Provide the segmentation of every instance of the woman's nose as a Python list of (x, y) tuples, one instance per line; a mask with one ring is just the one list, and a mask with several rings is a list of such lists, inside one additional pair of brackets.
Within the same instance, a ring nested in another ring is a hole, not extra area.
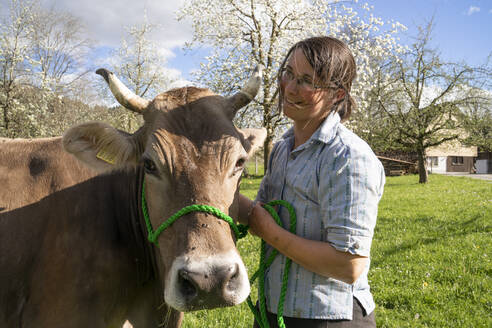
[(293, 79), (291, 80), (286, 82), (284, 89), (285, 93), (288, 93), (293, 94), (297, 93), (298, 89), (298, 84), (297, 79)]

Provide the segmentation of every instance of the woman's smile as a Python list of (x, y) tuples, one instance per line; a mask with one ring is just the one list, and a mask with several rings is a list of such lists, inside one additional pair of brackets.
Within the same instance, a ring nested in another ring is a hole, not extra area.
[(305, 103), (302, 101), (298, 101), (292, 100), (285, 98), (284, 101), (284, 106), (291, 106), (297, 109), (298, 110), (306, 109), (306, 108), (311, 105)]

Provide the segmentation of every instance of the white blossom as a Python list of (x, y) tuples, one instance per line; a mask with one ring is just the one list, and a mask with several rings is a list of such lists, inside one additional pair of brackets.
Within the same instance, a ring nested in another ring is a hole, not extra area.
[(261, 64), (265, 69), (262, 87), (254, 103), (240, 112), (238, 122), (243, 125), (262, 125), (267, 128), (267, 143), (272, 141), (274, 135), (285, 129), (286, 119), (278, 112), (276, 104), (278, 94), (276, 76), (279, 66), (287, 51), (295, 43), (310, 36), (328, 35), (336, 37), (347, 43), (352, 51), (356, 60), (358, 69), (358, 78), (353, 86), (352, 94), (357, 100), (362, 111), (367, 104), (364, 100), (372, 82), (372, 65), (382, 58), (396, 55), (404, 48), (398, 44), (395, 35), (405, 28), (397, 22), (388, 23), (386, 29), (382, 20), (372, 14), (373, 7), (365, 3), (358, 5), (357, 1), (291, 0), (187, 0), (177, 14), (179, 20), (190, 18), (194, 32), (193, 40), (185, 48), (202, 47), (211, 51), (194, 75), (195, 79), (221, 94), (230, 94), (238, 89), (256, 65)]

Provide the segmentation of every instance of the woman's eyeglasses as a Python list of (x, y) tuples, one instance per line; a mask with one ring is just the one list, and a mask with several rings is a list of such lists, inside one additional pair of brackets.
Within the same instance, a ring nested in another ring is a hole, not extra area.
[(340, 86), (328, 86), (315, 84), (311, 77), (305, 75), (301, 77), (297, 77), (292, 71), (292, 70), (288, 68), (283, 68), (280, 74), (280, 78), (282, 82), (286, 83), (295, 80), (298, 87), (306, 91), (313, 92), (317, 90), (324, 89), (338, 89)]

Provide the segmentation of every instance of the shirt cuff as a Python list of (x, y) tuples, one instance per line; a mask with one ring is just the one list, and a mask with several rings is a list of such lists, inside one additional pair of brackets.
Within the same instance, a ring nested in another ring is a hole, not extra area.
[(346, 252), (356, 255), (368, 257), (370, 256), (370, 250), (372, 241), (372, 237), (360, 236), (349, 235), (332, 232), (328, 231), (326, 235), (326, 241), (332, 245), (335, 249), (339, 251)]

